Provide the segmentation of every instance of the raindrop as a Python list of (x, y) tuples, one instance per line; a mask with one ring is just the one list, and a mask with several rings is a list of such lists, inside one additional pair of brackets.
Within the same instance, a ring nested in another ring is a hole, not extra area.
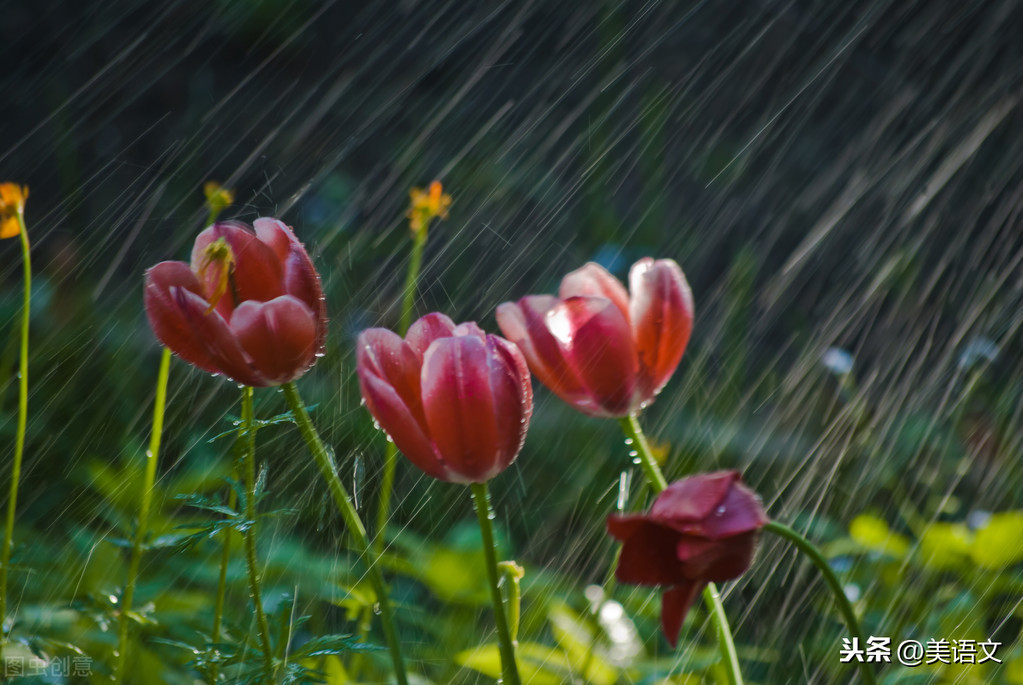
[(630, 472), (626, 471), (622, 471), (620, 475), (618, 496), (616, 506), (618, 511), (624, 511), (626, 507), (628, 500), (630, 480)]
[(726, 511), (725, 505), (724, 507), (723, 505), (718, 507), (715, 511), (715, 516), (720, 517), (724, 515)]
[(633, 440), (632, 438), (627, 438), (629, 437), (625, 438), (624, 443), (626, 445), (632, 445), (634, 441)]
[(325, 353), (323, 352), (317, 352), (313, 355), (317, 358), (323, 358), (325, 355)]
[(379, 603), (375, 603), (373, 606), (373, 613), (376, 615), (380, 615), (382, 612)]
[(632, 457), (637, 457), (638, 455), (638, 451), (634, 450), (633, 450), (629, 452), (629, 456)]
[(118, 597), (115, 595), (111, 594), (108, 598), (112, 605), (113, 604), (117, 604), (118, 602)]
[(632, 463), (637, 465), (641, 464), (641, 459), (637, 456), (632, 459)]

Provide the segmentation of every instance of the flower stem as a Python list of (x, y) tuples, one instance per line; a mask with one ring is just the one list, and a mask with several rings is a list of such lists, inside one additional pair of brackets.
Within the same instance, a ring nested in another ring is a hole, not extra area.
[(408, 681), (401, 652), (401, 647), (386, 586), (374, 553), (370, 546), (369, 538), (356, 510), (338, 475), (333, 459), (312, 423), (305, 406), (294, 383), (283, 384), (284, 393), (300, 432), (320, 470), (321, 474), (326, 481), (337, 508), (356, 544), (356, 551), (365, 558), (369, 577), (377, 596), (385, 636), (392, 659), (398, 685), (407, 685)]
[[(710, 614), (717, 636), (721, 656), (726, 667), (731, 685), (742, 685), (743, 681), (733, 637), (716, 585), (712, 582), (707, 584), (703, 591), (704, 603)], [(627, 438), (629, 438), (651, 487), (657, 494), (668, 488), (668, 484), (655, 459), (636, 416), (630, 415), (620, 419), (621, 427)]]
[(521, 685), (515, 658), (515, 648), (504, 609), (502, 594), (499, 587), (499, 578), (488, 489), (486, 483), (473, 483), (471, 487), (482, 537), (487, 572), (495, 616), (502, 666), (502, 684), (507, 685)]
[[(830, 566), (817, 547), (805, 537), (787, 525), (776, 521), (771, 521), (764, 526), (763, 530), (773, 533), (784, 538), (795, 545), (820, 571), (831, 591), (851, 635), (859, 639), (861, 643), (865, 644), (865, 637), (854, 610), (845, 593), (841, 583)], [(873, 671), (867, 663), (860, 660), (859, 664), (864, 683), (873, 685), (876, 681)]]
[[(220, 643), (223, 618), (223, 611), (225, 602), (228, 566), (230, 561), (231, 543), (231, 531), (228, 527), (224, 532), (223, 546), (220, 563), (217, 591), (215, 602), (213, 627), (212, 628), (211, 642), (215, 644)], [(217, 683), (219, 678), (219, 662), (215, 660), (210, 669), (211, 683)], [(237, 494), (231, 489), (228, 501), (228, 507), (233, 510), (237, 504)]]
[[(383, 552), (386, 527), (390, 514), (390, 509), (393, 486), (396, 474), (398, 450), (393, 443), (388, 442), (385, 449), (384, 469), (381, 482), (374, 541), (375, 551), (378, 556)], [(425, 227), (421, 230), (414, 232), (412, 252), (405, 282), (402, 310), (398, 334), (404, 337), (411, 325), (423, 253), (428, 233)]]
[(411, 325), (417, 291), (417, 286), (422, 260), (423, 253), (427, 238), (427, 230), (425, 229), (414, 232), (412, 252), (405, 282), (403, 303), (399, 334), (404, 337)]
[[(11, 476), (2, 550), (0, 554), (0, 659), (2, 659), (2, 650), (7, 641), (7, 632), (5, 628), (7, 619), (7, 584), (17, 499), (25, 442), (27, 422), (29, 339), (29, 330), (31, 306), (31, 258), (26, 226), (23, 213), (17, 212), (23, 257), (23, 272), (24, 286), (21, 328), (19, 367), (19, 400), (15, 452), (11, 470)], [(11, 625), (13, 630), (13, 619)]]
[(263, 652), (265, 675), (272, 678), (274, 669), (273, 655), (270, 640), (270, 632), (261, 597), (260, 578), (256, 550), (255, 532), (256, 504), (256, 485), (255, 442), (256, 429), (253, 404), (253, 388), (245, 385), (242, 389), (242, 424), (244, 433), (243, 466), (244, 482), (246, 490), (245, 517), (251, 524), (243, 533), (250, 593), (256, 616), (258, 635)]
[[(383, 473), (380, 486), (373, 547), (374, 555), (378, 558), (384, 553), (386, 541), (386, 529), (390, 514), (393, 487), (396, 476), (398, 457), (397, 447), (391, 442), (387, 442), (385, 448)], [(399, 325), (399, 333), (403, 338), (411, 325), (423, 252), (427, 236), (426, 228), (413, 233), (413, 247), (405, 282), (401, 317)], [(372, 607), (365, 607), (361, 614), (358, 627), (358, 633), (361, 637), (367, 634), (372, 620)], [(361, 667), (365, 655), (357, 651), (352, 660), (352, 678), (356, 677)]]
[(157, 379), (153, 415), (152, 430), (148, 449), (145, 456), (146, 460), (139, 512), (135, 533), (133, 537), (127, 582), (121, 603), (119, 627), (117, 664), (115, 670), (115, 682), (122, 682), (127, 661), (128, 641), (128, 631), (138, 573), (145, 539), (148, 534), (149, 519), (160, 450), (165, 411), (171, 352), (169, 348), (163, 348)]

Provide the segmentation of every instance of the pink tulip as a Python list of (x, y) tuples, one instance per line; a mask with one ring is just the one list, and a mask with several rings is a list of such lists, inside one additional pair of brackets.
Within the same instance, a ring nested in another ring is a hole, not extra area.
[(690, 288), (680, 267), (674, 260), (645, 258), (634, 264), (630, 272), (631, 297), (622, 284), (601, 266), (591, 262), (563, 278), (558, 297), (544, 295), (524, 297), (516, 303), (506, 302), (497, 307), (497, 321), (504, 335), (520, 347), (534, 375), (555, 394), (585, 414), (602, 417), (621, 417), (636, 413), (654, 399), (676, 370), (690, 337), (693, 315), (693, 302)]
[(210, 373), (222, 375), (249, 386), (270, 386), (290, 382), (305, 373), (322, 353), (326, 331), (326, 311), (319, 277), (306, 251), (289, 227), (277, 219), (261, 218), (254, 221), (254, 229), (240, 222), (218, 222), (200, 233), (194, 244), (190, 264), (174, 261), (161, 262), (147, 271), (145, 282), (145, 309), (151, 326), (159, 340), (186, 361)]
[(667, 587), (662, 596), (662, 630), (674, 647), (686, 614), (693, 601), (709, 582), (723, 582), (741, 576), (751, 565), (760, 528), (768, 522), (759, 497), (742, 483), (740, 474), (736, 470), (696, 475), (674, 482), (656, 498), (649, 514), (608, 517), (607, 527), (610, 534), (623, 543), (615, 577), (623, 583)]
[(369, 411), (402, 453), (420, 469), (434, 478), (457, 483), (484, 483), (512, 464), (522, 447), (532, 411), (532, 392), (528, 368), (519, 349), (500, 337), (486, 334), (473, 322), (456, 325), (444, 314), (434, 313), (421, 318), (411, 326), (405, 339), (386, 329), (372, 328), (359, 334), (357, 346), (357, 369), (363, 398)]

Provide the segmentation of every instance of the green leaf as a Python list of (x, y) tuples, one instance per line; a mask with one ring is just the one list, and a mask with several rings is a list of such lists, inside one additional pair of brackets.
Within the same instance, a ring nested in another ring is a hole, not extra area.
[(973, 536), (967, 527), (962, 524), (944, 523), (934, 523), (925, 530), (920, 540), (920, 557), (924, 564), (937, 570), (945, 570), (960, 567), (966, 562), (970, 555)]
[(908, 552), (910, 544), (908, 539), (890, 530), (887, 523), (882, 519), (864, 514), (855, 518), (850, 525), (850, 535), (854, 541), (868, 550), (881, 553), (899, 559), (904, 558)]
[(972, 559), (981, 566), (993, 569), (1002, 569), (1015, 564), (1023, 560), (1023, 511), (1011, 511), (993, 514), (984, 527), (977, 531), (970, 551)]

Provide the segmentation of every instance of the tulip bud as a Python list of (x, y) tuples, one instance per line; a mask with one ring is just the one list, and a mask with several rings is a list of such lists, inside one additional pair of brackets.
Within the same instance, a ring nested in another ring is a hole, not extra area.
[(290, 382), (305, 373), (322, 353), (326, 331), (326, 312), (319, 277), (307, 253), (290, 228), (276, 219), (263, 218), (255, 220), (253, 229), (239, 222), (218, 222), (201, 233), (194, 243), (191, 265), (180, 262), (163, 262), (146, 271), (145, 308), (151, 327), (160, 341), (183, 359), (200, 368), (250, 386), (269, 386)]
[(607, 523), (608, 533), (623, 543), (615, 576), (622, 583), (667, 587), (662, 596), (662, 628), (667, 639), (674, 647), (686, 614), (693, 601), (709, 582), (723, 582), (741, 576), (751, 565), (760, 528), (768, 522), (759, 497), (742, 483), (740, 474), (734, 471), (699, 474), (675, 482), (657, 496), (649, 513), (642, 515), (610, 515)]
[(432, 313), (412, 324), (405, 339), (386, 329), (371, 328), (359, 334), (357, 346), (357, 369), (362, 395), (371, 414), (401, 452), (420, 469), (434, 478), (457, 483), (482, 483), (494, 477), (514, 461), (522, 447), (532, 410), (532, 391), (527, 365), (518, 348), (500, 337), (485, 334), (474, 322), (456, 325), (444, 314)]

